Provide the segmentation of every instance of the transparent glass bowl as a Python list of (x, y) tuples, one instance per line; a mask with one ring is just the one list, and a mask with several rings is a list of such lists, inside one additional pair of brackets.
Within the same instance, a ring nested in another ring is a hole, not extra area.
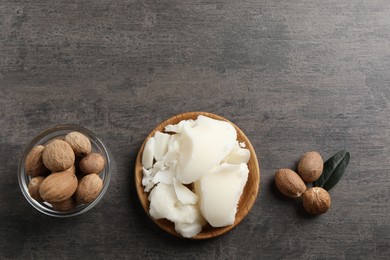
[[(27, 201), (36, 209), (42, 213), (54, 217), (70, 217), (82, 214), (88, 211), (100, 202), (108, 188), (111, 176), (109, 155), (103, 143), (90, 131), (78, 125), (65, 124), (63, 125), (58, 125), (45, 130), (35, 137), (26, 147), (19, 163), (18, 174), (18, 179), (20, 188)], [(25, 162), (28, 154), (34, 146), (47, 144), (51, 140), (57, 138), (65, 137), (66, 134), (73, 131), (77, 131), (88, 137), (91, 141), (92, 151), (100, 153), (106, 161), (105, 167), (99, 175), (103, 182), (103, 186), (102, 190), (97, 198), (89, 204), (79, 205), (73, 210), (66, 212), (57, 211), (52, 208), (51, 204), (44, 202), (39, 202), (30, 197), (28, 190), (28, 184), (31, 177), (25, 172)]]

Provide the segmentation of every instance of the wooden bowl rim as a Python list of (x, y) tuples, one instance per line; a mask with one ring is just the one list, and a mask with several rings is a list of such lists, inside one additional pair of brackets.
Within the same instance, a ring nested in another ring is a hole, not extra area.
[[(165, 219), (154, 220), (149, 213), (149, 208), (148, 193), (144, 192), (144, 188), (142, 185), (142, 179), (143, 175), (142, 170), (142, 154), (147, 140), (154, 135), (157, 130), (163, 132), (165, 127), (170, 124), (176, 124), (182, 120), (195, 119), (200, 115), (208, 116), (208, 117), (228, 122), (233, 125), (237, 132), (237, 139), (241, 142), (245, 142), (246, 148), (250, 150), (251, 156), (248, 163), (249, 173), (248, 180), (244, 188), (243, 194), (240, 199), (238, 208), (234, 224), (229, 226), (218, 228), (214, 228), (207, 224), (200, 233), (190, 239), (200, 240), (203, 239), (208, 239), (216, 237), (226, 233), (235, 227), (242, 221), (252, 208), (257, 198), (260, 182), (260, 170), (259, 165), (255, 151), (250, 141), (241, 129), (229, 120), (221, 116), (207, 112), (195, 111), (197, 112), (187, 112), (175, 115), (164, 121), (154, 128), (145, 139), (137, 155), (135, 166), (135, 184), (138, 197), (141, 204), (144, 210), (149, 217), (155, 224), (168, 233), (177, 237), (184, 238), (175, 231), (173, 223)], [(243, 196), (246, 192), (250, 192), (251, 195), (245, 205), (241, 205), (241, 201), (244, 196)], [(252, 168), (249, 168), (249, 164), (253, 164)], [(251, 183), (248, 181), (253, 178)], [(238, 139), (240, 135), (242, 138)], [(238, 214), (239, 212), (244, 214)]]

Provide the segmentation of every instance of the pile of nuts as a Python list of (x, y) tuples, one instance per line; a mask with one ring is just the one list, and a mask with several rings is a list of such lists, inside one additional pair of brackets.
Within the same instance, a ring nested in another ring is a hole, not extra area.
[(32, 148), (26, 158), (25, 171), (31, 178), (28, 186), (28, 190), (32, 198), (39, 202), (45, 201), (51, 204), (54, 209), (63, 212), (73, 210), (77, 205), (90, 203), (96, 199), (100, 193), (103, 187), (103, 182), (98, 174), (104, 169), (105, 161), (101, 154), (93, 152), (89, 138), (79, 132), (71, 132), (66, 135), (64, 139), (55, 139), (44, 145), (39, 145)]
[(281, 193), (290, 198), (297, 198), (302, 196), (303, 200), (303, 206), (308, 213), (315, 215), (327, 212), (331, 204), (330, 194), (324, 189), (320, 187), (315, 187), (307, 188), (305, 183), (310, 183), (316, 181), (322, 174), (324, 164), (321, 155), (317, 152), (307, 152), (302, 157), (298, 164), (298, 171), (299, 175), (291, 169), (281, 169), (276, 172), (275, 181), (277, 187)]

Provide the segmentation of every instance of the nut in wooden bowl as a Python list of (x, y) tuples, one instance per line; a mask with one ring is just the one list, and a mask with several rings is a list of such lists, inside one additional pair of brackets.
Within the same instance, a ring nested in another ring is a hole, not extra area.
[[(19, 163), (18, 175), (19, 185), (22, 192), (28, 202), (36, 209), (42, 213), (55, 217), (70, 217), (82, 214), (93, 208), (103, 197), (109, 185), (111, 176), (109, 155), (103, 143), (90, 131), (82, 127), (75, 125), (57, 125), (44, 131), (34, 138), (27, 146)], [(82, 156), (85, 156), (92, 151), (101, 155), (104, 164), (100, 163), (93, 175), (101, 181), (101, 185), (98, 192), (94, 189), (93, 197), (89, 196), (89, 200), (81, 203), (76, 203), (76, 190), (79, 181), (76, 175), (81, 177), (85, 174), (80, 173), (75, 165), (81, 160)], [(72, 147), (65, 144), (67, 135), (71, 137)], [(46, 147), (49, 147), (45, 156), (41, 155), (45, 152)], [(61, 158), (65, 158), (67, 162), (63, 162)], [(80, 133), (75, 137), (74, 132)]]
[(156, 127), (148, 136), (145, 140), (140, 149), (136, 160), (135, 169), (135, 183), (138, 196), (142, 206), (149, 217), (163, 230), (175, 236), (182, 237), (175, 229), (174, 223), (163, 218), (157, 220), (152, 217), (149, 212), (150, 204), (148, 197), (150, 193), (144, 191), (144, 187), (142, 183), (143, 173), (142, 157), (147, 141), (150, 137), (154, 136), (157, 131), (164, 132), (165, 126), (177, 124), (182, 120), (197, 119), (199, 115), (207, 116), (207, 117), (218, 120), (228, 122), (234, 127), (237, 133), (237, 139), (241, 144), (241, 142), (245, 143), (246, 147), (244, 147), (250, 151), (250, 157), (247, 164), (249, 169), (248, 178), (243, 190), (243, 192), (239, 200), (237, 210), (233, 224), (228, 226), (220, 227), (213, 227), (208, 224), (202, 228), (201, 232), (190, 238), (193, 239), (207, 239), (219, 236), (229, 231), (238, 225), (250, 211), (257, 197), (260, 181), (260, 170), (256, 154), (249, 140), (243, 132), (235, 125), (228, 120), (220, 116), (211, 113), (203, 112), (189, 112), (187, 113), (179, 114), (165, 121)]

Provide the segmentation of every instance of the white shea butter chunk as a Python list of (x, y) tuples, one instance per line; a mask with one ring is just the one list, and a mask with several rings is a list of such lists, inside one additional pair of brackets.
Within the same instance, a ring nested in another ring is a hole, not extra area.
[(154, 136), (155, 141), (154, 148), (154, 157), (156, 161), (160, 161), (165, 153), (167, 152), (169, 139), (170, 139), (170, 135), (168, 134), (162, 133), (158, 131), (157, 131)]
[(163, 169), (165, 170), (161, 170), (157, 172), (156, 172), (152, 180), (153, 183), (156, 184), (162, 182), (160, 183), (169, 184), (173, 184), (173, 178), (175, 173), (173, 170), (167, 169)]
[(179, 157), (180, 151), (179, 142), (177, 136), (178, 135), (171, 135), (167, 145), (167, 151), (163, 157), (162, 159), (164, 162), (164, 164), (170, 167), (175, 168), (177, 163), (177, 158)]
[(154, 137), (152, 137), (148, 139), (145, 145), (144, 150), (142, 156), (142, 165), (145, 169), (149, 169), (152, 168), (153, 164), (154, 152), (155, 148), (155, 141)]
[(195, 190), (200, 199), (200, 209), (203, 216), (212, 227), (221, 227), (231, 225), (234, 223), (235, 217), (237, 210), (237, 205), (241, 196), (248, 177), (249, 170), (245, 163), (239, 164), (223, 164), (215, 168), (209, 173), (203, 176), (195, 185)]
[(196, 204), (198, 200), (198, 196), (188, 188), (186, 186), (179, 182), (174, 178), (173, 181), (175, 192), (178, 199), (181, 203), (186, 204)]
[(248, 162), (250, 158), (250, 152), (248, 149), (242, 148), (241, 147), (237, 141), (230, 153), (224, 158), (223, 162), (230, 164), (237, 164), (244, 163), (248, 163)]
[(178, 123), (179, 124), (173, 125), (168, 125), (165, 127), (165, 131), (168, 132), (181, 133), (184, 125), (191, 126), (195, 125), (195, 121), (190, 119), (191, 120), (183, 120)]
[(149, 212), (151, 216), (155, 219), (160, 219), (165, 218), (175, 223), (175, 228), (179, 233), (185, 237), (190, 237), (194, 236), (201, 231), (201, 227), (203, 226), (205, 222), (197, 206), (189, 204), (182, 204), (177, 198), (173, 185), (169, 185), (162, 183), (160, 183), (152, 189), (148, 198), (150, 202), (150, 208)]
[(178, 158), (176, 176), (177, 180), (185, 184), (191, 183), (199, 179), (210, 171), (214, 167), (220, 164), (223, 159), (231, 152), (236, 142), (237, 133), (234, 127), (230, 123), (213, 119), (200, 115), (196, 120), (194, 125), (184, 124), (179, 138), (180, 146), (180, 155)]
[(201, 232), (203, 225), (201, 222), (195, 222), (190, 224), (177, 222), (176, 224), (175, 222), (175, 230), (184, 237), (189, 238), (193, 237), (194, 236)]
[(150, 170), (148, 170), (143, 167), (142, 169), (143, 173), (142, 185), (145, 187), (144, 190), (146, 192), (148, 192), (153, 188), (154, 184), (152, 181), (153, 177), (152, 175), (152, 171)]

